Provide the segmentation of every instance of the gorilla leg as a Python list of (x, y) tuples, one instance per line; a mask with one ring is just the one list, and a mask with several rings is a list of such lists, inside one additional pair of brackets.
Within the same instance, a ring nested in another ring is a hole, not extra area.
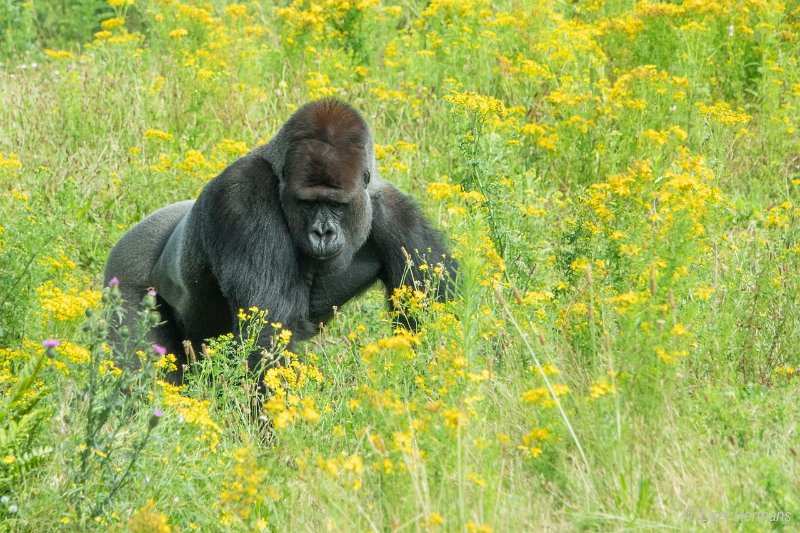
[[(141, 302), (146, 293), (152, 286), (151, 273), (176, 225), (191, 208), (193, 201), (184, 201), (162, 208), (128, 230), (112, 250), (107, 263), (104, 276), (106, 285), (113, 278), (117, 278), (123, 301), (123, 324), (127, 326), (132, 335), (136, 332), (138, 314)], [(171, 321), (152, 329), (148, 336), (149, 341), (163, 345), (171, 353), (175, 354), (179, 361), (179, 374), (183, 357), (182, 338)], [(110, 340), (118, 357), (124, 353), (124, 341), (115, 330)], [(163, 320), (171, 317), (171, 311), (162, 299), (158, 298), (159, 310)], [(129, 368), (138, 367), (138, 362), (132, 354), (125, 354), (129, 359), (121, 363)]]

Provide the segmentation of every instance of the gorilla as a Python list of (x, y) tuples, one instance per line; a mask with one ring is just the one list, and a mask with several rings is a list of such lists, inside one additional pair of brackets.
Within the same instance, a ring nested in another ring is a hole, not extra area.
[[(329, 99), (312, 102), (296, 111), (271, 141), (234, 162), (204, 187), (196, 201), (177, 202), (158, 210), (127, 231), (111, 251), (105, 270), (105, 282), (117, 278), (124, 303), (125, 321), (134, 331), (138, 306), (146, 291), (155, 288), (162, 322), (149, 333), (149, 341), (160, 344), (179, 358), (177, 382), (185, 359), (183, 340), (197, 347), (208, 338), (231, 332), (239, 335), (238, 309), (268, 309), (270, 322), (281, 322), (299, 340), (311, 338), (333, 315), (333, 311), (380, 279), (390, 296), (396, 287), (413, 286), (423, 279), (422, 263), (441, 264), (443, 275), (431, 287), (439, 301), (450, 295), (457, 265), (444, 246), (441, 238), (407, 195), (379, 177), (375, 162), (373, 142), (369, 127), (360, 114), (344, 102)], [(264, 330), (258, 339), (259, 347), (270, 349), (270, 332)], [(263, 349), (247, 358), (251, 369), (262, 359)], [(405, 323), (414, 328), (413, 318)]]

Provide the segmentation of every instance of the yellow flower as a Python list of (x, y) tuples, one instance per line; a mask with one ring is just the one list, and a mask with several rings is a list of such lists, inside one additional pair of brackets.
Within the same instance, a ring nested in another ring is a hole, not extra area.
[(14, 153), (5, 154), (2, 152), (0, 152), (0, 168), (4, 168), (19, 169), (23, 167), (22, 163), (19, 159), (18, 154)]
[(213, 78), (215, 75), (214, 71), (210, 69), (204, 68), (202, 68), (197, 70), (196, 75), (199, 79), (206, 80)]
[(36, 289), (45, 318), (53, 318), (60, 321), (70, 321), (82, 316), (88, 307), (96, 307), (100, 302), (100, 295), (99, 291), (89, 290), (80, 291), (75, 288), (70, 288), (65, 291), (60, 288), (55, 286), (52, 281), (48, 280), (41, 286)]
[(188, 36), (188, 32), (186, 29), (182, 28), (178, 28), (173, 30), (168, 34), (170, 38), (178, 40)]
[[(552, 398), (549, 391), (546, 387), (539, 387), (524, 392), (521, 397), (522, 402), (538, 404), (544, 407), (549, 407), (555, 405), (555, 402)], [(553, 384), (552, 387), (556, 397), (557, 397), (567, 394), (571, 391), (568, 386), (563, 384)]]
[(428, 185), (426, 193), (434, 199), (439, 200), (453, 197), (461, 191), (461, 187), (460, 186), (442, 182), (433, 182)]
[(243, 155), (249, 152), (249, 149), (246, 143), (242, 141), (237, 141), (232, 139), (224, 138), (214, 148), (227, 154), (238, 156)]
[(486, 524), (478, 523), (471, 521), (467, 522), (467, 533), (493, 533), (493, 529), (490, 525)]
[(433, 512), (427, 516), (427, 518), (423, 521), (421, 525), (423, 529), (436, 529), (444, 523), (444, 519), (441, 514), (437, 512)]
[(456, 408), (442, 410), (442, 414), (446, 426), (453, 429), (457, 429), (467, 424), (469, 420), (466, 413)]
[(597, 382), (592, 383), (590, 387), (590, 396), (592, 399), (596, 399), (610, 393), (612, 394), (616, 392), (616, 388), (604, 379)]
[(170, 533), (171, 529), (168, 524), (168, 519), (164, 514), (156, 512), (153, 508), (155, 503), (151, 498), (147, 504), (132, 515), (127, 523), (127, 530), (133, 533)]
[(473, 92), (467, 93), (453, 93), (443, 98), (455, 106), (454, 110), (462, 112), (468, 110), (477, 113), (479, 117), (485, 119), (492, 115), (505, 114), (506, 110), (505, 106), (499, 99)]
[(146, 141), (149, 141), (155, 139), (165, 140), (169, 140), (173, 138), (173, 135), (163, 131), (156, 129), (149, 129), (144, 132), (144, 137)]
[(688, 335), (688, 331), (684, 325), (680, 323), (677, 323), (671, 328), (670, 333), (671, 335), (680, 336), (684, 336)]
[(235, 19), (244, 17), (247, 13), (247, 5), (243, 4), (232, 4), (227, 6), (224, 10), (226, 14)]
[(75, 55), (71, 52), (63, 50), (54, 50), (46, 49), (45, 54), (49, 57), (56, 59), (74, 59)]
[(733, 126), (746, 123), (750, 121), (752, 117), (746, 113), (741, 107), (733, 110), (727, 102), (722, 101), (711, 105), (706, 105), (701, 102), (697, 102), (696, 105), (700, 112), (710, 120), (728, 126)]
[(211, 452), (215, 454), (219, 441), (219, 435), (222, 431), (220, 427), (213, 419), (210, 412), (211, 400), (199, 400), (182, 395), (178, 387), (159, 381), (162, 390), (164, 407), (173, 408), (186, 423), (198, 427), (201, 431), (199, 440), (207, 444)]
[(120, 27), (125, 24), (125, 18), (121, 17), (115, 17), (101, 22), (101, 27), (106, 30), (112, 30)]

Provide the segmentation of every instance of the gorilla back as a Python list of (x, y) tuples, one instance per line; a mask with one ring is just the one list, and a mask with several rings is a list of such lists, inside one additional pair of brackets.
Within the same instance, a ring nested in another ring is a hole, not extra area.
[[(370, 130), (361, 116), (349, 106), (333, 99), (309, 103), (295, 113), (270, 142), (238, 160), (205, 186), (196, 202), (185, 201), (162, 208), (129, 230), (112, 250), (105, 271), (106, 282), (116, 276), (125, 302), (127, 322), (135, 322), (137, 307), (147, 288), (156, 288), (163, 323), (151, 332), (151, 340), (163, 345), (184, 363), (182, 341), (188, 340), (198, 347), (205, 339), (229, 332), (239, 332), (238, 310), (254, 306), (268, 310), (271, 321), (280, 322), (293, 331), (295, 339), (307, 339), (333, 315), (333, 311), (380, 279), (389, 292), (403, 285), (413, 285), (424, 278), (418, 267), (425, 261), (442, 263), (445, 274), (434, 287), (437, 299), (446, 296), (456, 267), (437, 234), (409, 198), (377, 175)], [(269, 333), (262, 332), (257, 344), (269, 349)], [(261, 352), (250, 355), (251, 369), (259, 362)], [(409, 269), (407, 255), (412, 254), (413, 263)]]

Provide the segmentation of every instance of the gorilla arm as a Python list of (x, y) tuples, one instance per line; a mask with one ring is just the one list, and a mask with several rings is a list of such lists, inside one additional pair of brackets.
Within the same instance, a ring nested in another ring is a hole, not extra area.
[[(410, 198), (388, 182), (377, 176), (370, 185), (373, 209), (373, 217), (371, 233), (366, 247), (371, 247), (366, 257), (371, 261), (378, 260), (380, 264), (378, 276), (385, 286), (390, 297), (396, 289), (404, 285), (422, 289), (426, 275), (420, 267), (424, 262), (432, 266), (441, 262), (445, 269), (444, 276), (434, 287), (434, 297), (440, 302), (453, 295), (457, 264), (443, 244), (439, 233), (431, 227), (428, 221)], [(416, 330), (416, 325), (412, 317), (403, 316), (401, 322), (406, 326)]]
[[(174, 307), (177, 320), (186, 336), (194, 343), (231, 331), (238, 335), (241, 330), (238, 318), (239, 309), (247, 310), (253, 306), (268, 310), (270, 322), (280, 322), (299, 339), (309, 338), (317, 331), (308, 320), (308, 285), (298, 267), (291, 237), (283, 220), (277, 192), (277, 180), (270, 165), (260, 157), (251, 154), (235, 162), (203, 189), (185, 223), (180, 225), (168, 245), (154, 272), (155, 285), (169, 305)], [(260, 347), (269, 348), (271, 332), (263, 329), (258, 340)], [(251, 367), (260, 359), (260, 353), (249, 356)]]

